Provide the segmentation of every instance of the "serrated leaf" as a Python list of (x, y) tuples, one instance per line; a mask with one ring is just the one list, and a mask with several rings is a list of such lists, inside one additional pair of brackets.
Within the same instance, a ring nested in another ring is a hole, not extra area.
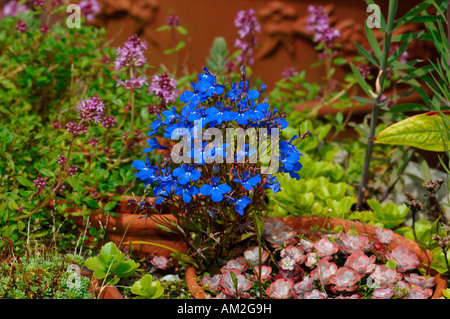
[[(425, 150), (439, 152), (444, 152), (445, 150), (444, 140), (440, 128), (444, 126), (442, 118), (438, 112), (430, 112), (413, 116), (392, 125), (381, 131), (374, 140), (375, 143), (395, 145), (404, 145), (414, 147)], [(443, 111), (444, 115), (450, 120), (450, 111)], [(450, 147), (448, 144), (446, 148)]]

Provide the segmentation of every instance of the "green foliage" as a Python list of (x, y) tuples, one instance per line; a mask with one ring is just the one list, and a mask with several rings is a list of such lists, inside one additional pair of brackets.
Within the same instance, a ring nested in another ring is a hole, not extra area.
[(113, 285), (117, 284), (121, 278), (128, 277), (134, 274), (139, 265), (140, 264), (131, 259), (126, 260), (126, 255), (119, 250), (113, 242), (109, 242), (103, 245), (99, 253), (96, 257), (89, 257), (85, 262), (85, 266), (90, 270), (94, 271), (93, 276), (98, 279), (104, 279), (106, 284)]
[(92, 299), (93, 295), (88, 290), (91, 282), (89, 278), (81, 276), (78, 285), (68, 285), (69, 277), (72, 273), (67, 271), (69, 264), (62, 255), (49, 253), (43, 254), (37, 252), (34, 254), (26, 255), (21, 257), (17, 256), (11, 256), (4, 259), (0, 264), (0, 298), (7, 299)]
[(405, 204), (397, 205), (393, 203), (389, 203), (382, 205), (379, 201), (372, 199), (368, 199), (367, 202), (371, 209), (371, 211), (367, 211), (362, 214), (363, 220), (370, 224), (376, 225), (388, 229), (392, 229), (397, 226), (403, 224), (405, 221), (406, 216), (409, 211), (409, 209)]
[(206, 60), (208, 68), (215, 74), (216, 73), (220, 74), (225, 71), (224, 67), (227, 61), (227, 57), (229, 52), (227, 46), (225, 38), (221, 37), (216, 37), (213, 41), (212, 47), (210, 51), (210, 56)]
[(140, 280), (135, 282), (131, 288), (131, 292), (136, 295), (139, 295), (134, 299), (156, 299), (160, 298), (164, 293), (164, 289), (161, 285), (159, 281), (155, 279), (149, 274), (143, 276)]

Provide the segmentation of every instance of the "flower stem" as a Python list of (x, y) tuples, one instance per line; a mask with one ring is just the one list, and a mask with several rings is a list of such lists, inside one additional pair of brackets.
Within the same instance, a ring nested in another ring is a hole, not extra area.
[(364, 161), (357, 197), (357, 210), (361, 210), (363, 205), (363, 199), (367, 184), (373, 148), (373, 139), (375, 134), (381, 103), (381, 98), (387, 73), (388, 63), (389, 51), (393, 29), (394, 20), (398, 4), (398, 0), (390, 0), (389, 4), (388, 19), (386, 27), (383, 49), (380, 64), (379, 73), (376, 82), (377, 82), (374, 102), (372, 108), (370, 128), (367, 144), (365, 160)]

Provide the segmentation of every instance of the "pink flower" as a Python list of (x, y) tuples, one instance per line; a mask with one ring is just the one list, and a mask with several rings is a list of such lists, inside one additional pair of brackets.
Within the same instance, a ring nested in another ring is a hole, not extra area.
[(420, 262), (417, 255), (414, 253), (409, 251), (408, 248), (402, 245), (399, 245), (388, 254), (387, 258), (394, 261), (396, 264), (398, 272), (404, 272), (416, 269)]
[(122, 68), (141, 68), (146, 62), (146, 58), (144, 52), (148, 47), (146, 41), (141, 41), (137, 35), (133, 33), (124, 44), (122, 48), (118, 47), (116, 52), (115, 68), (118, 73)]
[(178, 96), (178, 92), (176, 86), (176, 80), (171, 78), (166, 72), (159, 75), (155, 74), (152, 78), (151, 83), (149, 87), (149, 95), (153, 94), (157, 96), (161, 99), (163, 103), (167, 104), (169, 102), (174, 102)]
[(326, 285), (330, 284), (330, 279), (336, 272), (338, 268), (336, 264), (333, 262), (330, 263), (328, 260), (324, 259), (320, 259), (318, 263), (316, 268), (311, 272), (311, 276), (316, 280), (320, 281), (321, 285)]
[(278, 263), (281, 269), (286, 270), (293, 270), (295, 265), (296, 265), (295, 260), (288, 256), (286, 257), (281, 259)]
[(419, 286), (424, 289), (430, 288), (436, 285), (434, 277), (427, 278), (423, 276), (421, 276), (415, 273), (412, 273), (408, 275), (410, 276), (405, 276), (404, 279), (411, 284), (417, 286)]
[(387, 245), (391, 243), (394, 239), (394, 232), (391, 230), (384, 229), (380, 227), (378, 227), (377, 226), (376, 231), (373, 237), (381, 243)]
[(348, 256), (346, 261), (345, 266), (347, 266), (362, 274), (370, 273), (375, 268), (375, 264), (374, 264), (376, 257), (375, 255), (367, 256), (363, 251), (359, 250), (353, 252), (350, 256)]
[(133, 77), (124, 81), (120, 79), (117, 82), (117, 83), (116, 87), (123, 86), (125, 89), (130, 90), (137, 90), (141, 88), (142, 88), (143, 84), (148, 85), (147, 79), (143, 77), (139, 76), (136, 78)]
[(335, 253), (336, 254), (339, 250), (339, 245), (336, 244), (331, 241), (327, 238), (323, 238), (314, 244), (314, 246), (317, 251), (317, 253), (318, 257), (323, 258), (327, 258), (329, 261)]
[(345, 266), (343, 266), (337, 270), (335, 274), (331, 276), (330, 281), (333, 285), (333, 290), (340, 292), (346, 291), (347, 292), (351, 292), (357, 289), (358, 283), (361, 279), (361, 274), (353, 269)]
[(295, 283), (291, 280), (287, 280), (282, 278), (283, 279), (277, 279), (276, 281), (272, 282), (270, 286), (266, 291), (267, 295), (271, 298), (276, 299), (286, 299), (291, 298), (294, 294), (293, 288), (294, 284)]
[[(244, 258), (254, 266), (259, 265), (259, 246), (250, 246), (244, 253)], [(269, 256), (269, 252), (263, 249), (262, 250), (261, 262), (264, 263), (267, 259)]]
[[(242, 274), (236, 269), (231, 269), (225, 271), (222, 275), (220, 282), (220, 284), (222, 287), (222, 292), (229, 296), (235, 297), (239, 297), (253, 286), (252, 282), (246, 278), (246, 276)], [(230, 274), (232, 273), (235, 275), (233, 276)], [(233, 279), (234, 276), (235, 281)], [(235, 283), (236, 280), (236, 285)]]
[(357, 250), (363, 250), (365, 253), (373, 248), (373, 244), (366, 235), (355, 235), (344, 233), (345, 234), (341, 234), (341, 240), (342, 242), (341, 251), (346, 254), (349, 255), (353, 252)]
[(82, 100), (78, 106), (77, 106), (80, 117), (83, 120), (90, 121), (94, 119), (95, 123), (99, 123), (102, 117), (104, 110), (103, 111), (104, 106), (103, 101), (96, 95), (94, 95), (94, 96), (88, 99), (84, 100)]

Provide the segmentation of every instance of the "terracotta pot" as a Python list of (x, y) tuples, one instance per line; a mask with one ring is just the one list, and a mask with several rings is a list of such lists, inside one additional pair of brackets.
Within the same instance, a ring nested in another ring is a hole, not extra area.
[(89, 288), (90, 291), (94, 292), (97, 297), (98, 295), (98, 299), (125, 299), (116, 287), (107, 285), (107, 286), (102, 289), (101, 288), (101, 283), (98, 279), (93, 277), (91, 272), (85, 270), (81, 270), (81, 275), (87, 277), (91, 279), (91, 284)]
[[(343, 226), (343, 232), (353, 229), (360, 234), (364, 234), (368, 236), (370, 240), (374, 240), (373, 236), (377, 227), (354, 221), (330, 218), (312, 217), (282, 217), (281, 220), (300, 234), (304, 234), (310, 237), (318, 239), (320, 233), (309, 230), (314, 226), (319, 226), (319, 229), (332, 229), (338, 226)], [(404, 245), (412, 252), (416, 254), (421, 262), (427, 262), (431, 261), (432, 256), (429, 251), (423, 252), (416, 243), (398, 234), (394, 234), (395, 239), (392, 243), (386, 246), (389, 251), (400, 245)], [(196, 270), (190, 266), (186, 271), (186, 283), (194, 298), (199, 299), (207, 299), (208, 295), (203, 288), (198, 283)], [(443, 290), (447, 288), (447, 281), (445, 277), (432, 269), (428, 269), (428, 274), (435, 277), (436, 286), (434, 288), (434, 292), (431, 298), (437, 299), (443, 296)]]
[[(123, 198), (117, 205), (113, 211), (117, 213), (117, 217), (109, 216), (103, 213), (93, 213), (89, 215), (89, 224), (97, 229), (106, 228), (106, 240), (112, 241), (118, 245), (128, 245), (132, 242), (134, 251), (138, 253), (141, 258), (148, 257), (153, 254), (169, 257), (174, 251), (183, 252), (187, 251), (185, 244), (178, 235), (162, 230), (150, 217), (146, 217), (141, 210), (137, 207), (135, 203), (128, 200), (134, 200), (138, 201), (141, 199), (129, 196)], [(84, 230), (86, 223), (82, 216), (72, 216), (72, 219), (80, 230)], [(161, 216), (175, 222), (176, 220), (173, 215), (169, 213), (168, 208), (164, 207)], [(75, 208), (73, 212), (78, 211)]]

